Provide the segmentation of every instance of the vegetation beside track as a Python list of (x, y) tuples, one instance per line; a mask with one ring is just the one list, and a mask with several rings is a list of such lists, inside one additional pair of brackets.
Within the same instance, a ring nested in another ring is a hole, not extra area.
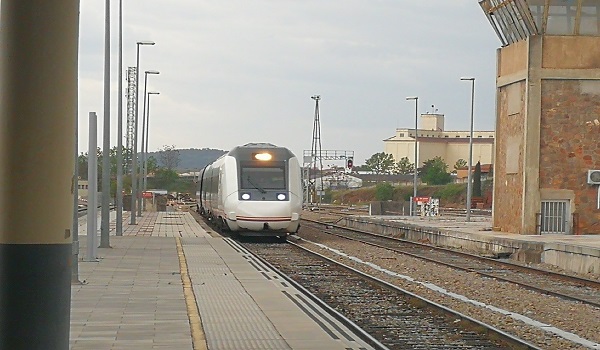
[[(394, 186), (388, 183), (381, 183), (377, 184), (356, 189), (326, 190), (322, 202), (327, 203), (343, 205), (356, 205), (367, 204), (372, 201), (408, 201), (413, 194), (413, 186), (403, 185)], [(418, 195), (436, 198), (440, 198), (440, 206), (445, 207), (464, 206), (467, 195), (467, 187), (466, 183), (453, 183), (445, 185), (428, 185), (418, 186)], [(492, 191), (492, 186), (491, 182), (482, 182), (482, 198), (485, 204), (485, 208), (491, 207)]]

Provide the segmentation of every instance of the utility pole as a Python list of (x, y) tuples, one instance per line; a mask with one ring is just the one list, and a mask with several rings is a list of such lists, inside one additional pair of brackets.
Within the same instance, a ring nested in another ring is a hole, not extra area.
[[(323, 168), (322, 164), (320, 124), (319, 107), (320, 95), (315, 95), (311, 97), (315, 102), (315, 108), (311, 154), (312, 171), (309, 175), (309, 180), (312, 185), (310, 187), (310, 192), (309, 196), (311, 197), (310, 203), (315, 203), (317, 207), (319, 207), (323, 190), (322, 168)], [(317, 174), (321, 179), (320, 191), (317, 191), (316, 184)], [(319, 162), (319, 167), (317, 172), (317, 158)]]
[(122, 0), (119, 0), (119, 33), (118, 48), (119, 46), (118, 57), (119, 62), (118, 65), (118, 104), (117, 149), (117, 169), (116, 200), (116, 206), (117, 210), (116, 215), (116, 236), (122, 236), (123, 232), (122, 216), (123, 212), (123, 141), (122, 143), (123, 135), (123, 65), (123, 61), (122, 57), (123, 53), (123, 46), (122, 41), (123, 37), (122, 28), (123, 23), (122, 12)]
[(110, 248), (109, 240), (110, 192), (110, 103), (110, 0), (105, 0), (105, 42), (104, 92), (104, 117), (103, 148), (102, 179), (101, 228), (100, 248)]

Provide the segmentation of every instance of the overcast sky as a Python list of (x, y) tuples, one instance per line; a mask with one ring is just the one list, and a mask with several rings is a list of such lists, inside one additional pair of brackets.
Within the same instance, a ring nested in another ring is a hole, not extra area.
[[(315, 102), (310, 96), (320, 95), (320, 129), (322, 149), (355, 151), (355, 165), (362, 165), (366, 159), (384, 149), (383, 140), (394, 135), (396, 128), (414, 128), (414, 101), (406, 101), (407, 96), (419, 96), (419, 113), (432, 112), (433, 108), (446, 116), (446, 130), (469, 130), (471, 83), (459, 81), (462, 76), (476, 77), (475, 106), (475, 130), (494, 130), (495, 56), (500, 43), (476, 0), (195, 0), (123, 0), (124, 71), (136, 63), (136, 41), (155, 40), (156, 46), (142, 46), (140, 50), (140, 72), (157, 69), (161, 75), (149, 75), (147, 90), (161, 92), (151, 97), (149, 150), (154, 151), (165, 145), (173, 145), (177, 148), (213, 148), (227, 150), (247, 142), (267, 142), (290, 148), (301, 159), (302, 151), (312, 149)], [(99, 146), (102, 139), (104, 52), (104, 0), (82, 0), (81, 5), (79, 88), (79, 150), (86, 153), (88, 145), (88, 113), (95, 110), (99, 117)], [(118, 1), (111, 0), (112, 40), (111, 146), (116, 146), (118, 81)], [(140, 116), (142, 112), (143, 72), (140, 76)]]

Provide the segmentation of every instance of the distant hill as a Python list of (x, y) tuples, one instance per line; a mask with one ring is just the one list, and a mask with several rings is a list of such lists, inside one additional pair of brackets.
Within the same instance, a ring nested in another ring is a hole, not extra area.
[[(201, 149), (193, 149), (178, 149), (180, 162), (175, 170), (180, 171), (196, 171), (200, 170), (210, 163), (217, 159), (219, 157), (228, 152), (222, 150), (205, 148)], [(158, 161), (158, 165), (162, 166), (159, 155), (159, 152), (149, 152), (149, 156), (153, 156)]]

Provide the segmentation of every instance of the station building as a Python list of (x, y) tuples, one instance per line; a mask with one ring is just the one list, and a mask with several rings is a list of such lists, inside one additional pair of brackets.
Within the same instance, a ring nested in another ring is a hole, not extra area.
[(496, 101), (496, 136), (494, 169), (493, 230), (525, 234), (600, 234), (600, 179), (592, 176), (600, 171), (600, 1), (481, 0), (480, 5), (503, 45), (497, 51)]

